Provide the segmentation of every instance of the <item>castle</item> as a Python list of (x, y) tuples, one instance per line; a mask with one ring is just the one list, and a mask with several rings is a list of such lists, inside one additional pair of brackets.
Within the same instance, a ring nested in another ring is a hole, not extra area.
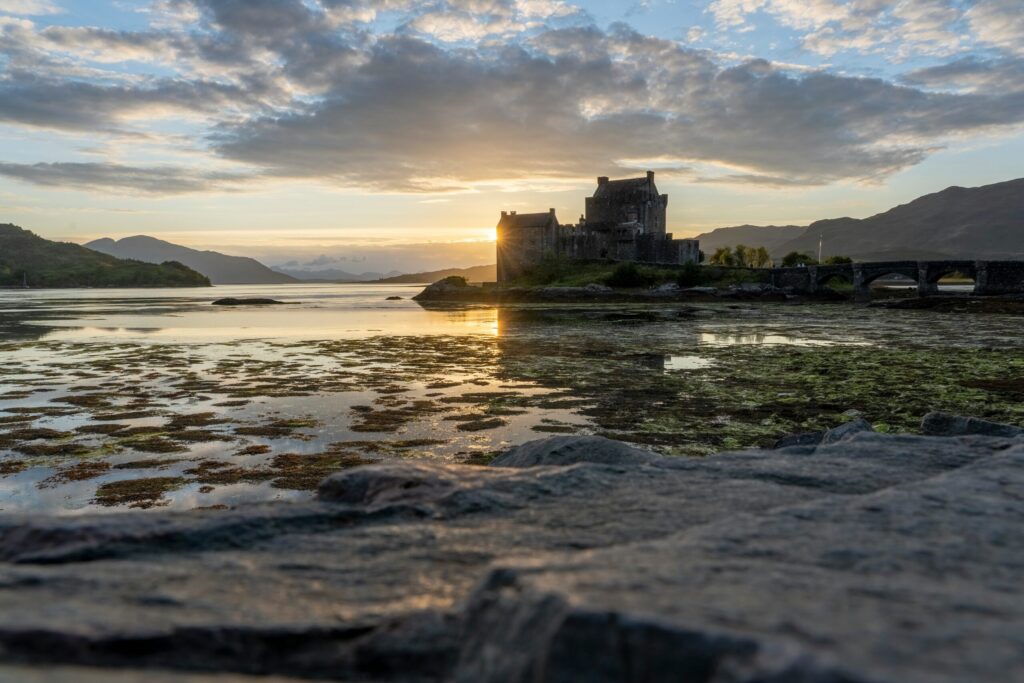
[(605, 259), (655, 264), (674, 264), (695, 263), (699, 261), (699, 244), (697, 240), (675, 239), (666, 230), (666, 210), (669, 196), (658, 192), (652, 171), (648, 171), (646, 177), (618, 180), (601, 177), (597, 178), (597, 188), (592, 196), (585, 199), (585, 213), (575, 225), (560, 225), (553, 208), (545, 213), (521, 214), (503, 211), (497, 227), (497, 278), (499, 283), (507, 282), (548, 256), (576, 259)]

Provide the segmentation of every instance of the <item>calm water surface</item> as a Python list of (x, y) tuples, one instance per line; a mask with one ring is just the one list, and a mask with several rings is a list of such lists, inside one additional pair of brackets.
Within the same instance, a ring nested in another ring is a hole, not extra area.
[[(479, 464), (510, 445), (554, 434), (600, 433), (673, 454), (694, 455), (767, 444), (784, 433), (826, 427), (863, 414), (889, 430), (912, 429), (923, 413), (937, 407), (1020, 420), (1024, 369), (1020, 318), (887, 311), (848, 305), (668, 304), (655, 306), (559, 305), (421, 307), (410, 299), (422, 286), (348, 285), (292, 285), (153, 290), (41, 290), (0, 292), (0, 510), (70, 513), (138, 508), (219, 508), (248, 501), (306, 498), (326, 473), (362, 463), (403, 457)], [(227, 297), (275, 297), (286, 306), (217, 308), (212, 300)]]

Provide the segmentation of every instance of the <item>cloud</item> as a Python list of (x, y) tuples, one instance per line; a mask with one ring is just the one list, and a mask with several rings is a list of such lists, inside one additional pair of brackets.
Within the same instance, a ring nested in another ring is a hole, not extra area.
[(81, 163), (62, 162), (27, 164), (0, 163), (0, 175), (17, 180), (41, 186), (103, 191), (107, 192), (150, 195), (173, 195), (237, 189), (245, 179), (243, 175), (219, 172), (199, 172), (179, 167), (135, 167), (109, 163)]
[(114, 130), (119, 120), (128, 115), (153, 115), (170, 108), (199, 110), (210, 107), (212, 103), (206, 96), (208, 89), (196, 84), (169, 84), (163, 87), (142, 89), (122, 86), (107, 87), (84, 83), (67, 83), (39, 81), (29, 77), (14, 81), (0, 82), (0, 121), (16, 122), (31, 126), (57, 129), (95, 131)]
[(1024, 8), (1019, 0), (980, 0), (964, 14), (971, 28), (981, 41), (997, 46), (1009, 52), (1019, 55), (1024, 55)]
[(813, 179), (797, 180), (790, 178), (758, 174), (727, 174), (719, 176), (698, 177), (695, 182), (705, 184), (750, 185), (773, 188), (800, 187), (826, 184), (823, 180), (815, 182)]
[[(891, 61), (903, 61), (914, 56), (950, 56), (963, 50), (967, 39), (961, 25), (965, 18), (964, 4), (956, 0), (901, 0), (897, 3), (886, 0), (715, 0), (708, 7), (721, 29), (741, 29), (749, 26), (748, 19), (759, 12), (769, 15), (782, 25), (799, 32), (804, 49), (827, 56), (844, 51), (886, 55)], [(1016, 4), (1018, 0), (980, 0), (981, 5), (987, 2)], [(986, 41), (985, 37), (977, 32), (976, 39)]]
[(906, 84), (934, 89), (940, 89), (979, 93), (994, 92), (1010, 93), (1024, 90), (1024, 58), (982, 59), (974, 56), (970, 56), (941, 65), (914, 70), (904, 75), (900, 80)]
[[(149, 167), (145, 154), (98, 163), (4, 164), (2, 174), (43, 185), (153, 194), (229, 190), (266, 178), (287, 178), (379, 192), (430, 193), (465, 191), (483, 185), (505, 187), (637, 172), (645, 159), (674, 159), (672, 168), (703, 181), (778, 186), (880, 178), (922, 161), (953, 137), (1024, 124), (1024, 103), (1017, 57), (959, 59), (909, 73), (902, 81), (850, 77), (827, 70), (799, 70), (756, 58), (744, 61), (641, 34), (622, 23), (602, 29), (589, 22), (575, 5), (556, 0), (158, 0), (147, 30), (123, 31), (84, 27), (37, 27), (23, 18), (0, 25), (0, 122), (104, 136), (149, 133), (157, 121), (185, 119), (202, 130), (191, 151), (246, 165), (251, 174), (214, 175), (176, 167)], [(945, 0), (905, 0), (895, 5), (879, 0), (717, 0), (710, 6), (720, 25), (742, 26), (754, 12), (766, 12), (805, 34), (806, 41), (861, 41), (909, 36), (913, 45), (940, 45), (954, 15), (993, 44), (1013, 45), (1014, 17), (1000, 24), (996, 18), (1010, 6), (1000, 0), (981, 0), (965, 15), (951, 14)], [(396, 28), (385, 33), (367, 22), (384, 12)], [(729, 173), (705, 178), (687, 168), (724, 167)]]
[(50, 0), (0, 0), (0, 14), (9, 14), (27, 16), (59, 14), (63, 11), (58, 5)]
[(448, 0), (435, 3), (431, 9), (415, 16), (406, 26), (410, 30), (428, 35), (446, 42), (475, 41), (494, 36), (507, 36), (543, 26), (545, 21), (555, 18), (561, 18), (582, 14), (578, 8), (560, 0)]
[(545, 32), (532, 43), (537, 50), (513, 47), (471, 53), (451, 51), (408, 36), (381, 39), (358, 70), (329, 90), (323, 101), (297, 113), (276, 117), (260, 117), (218, 130), (213, 142), (220, 154), (281, 176), (327, 178), (333, 182), (384, 191), (429, 192), (535, 177), (589, 177), (597, 169), (623, 172), (635, 169), (615, 168), (613, 159), (671, 156), (741, 168), (752, 178), (761, 175), (811, 184), (846, 179), (879, 178), (924, 160), (946, 135), (1024, 122), (1024, 101), (1017, 95), (968, 95), (928, 92), (875, 79), (853, 78), (822, 72), (792, 74), (759, 59), (724, 68), (706, 53), (684, 49), (674, 42), (647, 38), (620, 25), (607, 33), (591, 28)]

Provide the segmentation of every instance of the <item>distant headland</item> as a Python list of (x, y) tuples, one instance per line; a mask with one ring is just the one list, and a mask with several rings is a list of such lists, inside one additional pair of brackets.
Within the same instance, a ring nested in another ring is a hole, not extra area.
[(211, 285), (207, 277), (175, 261), (156, 264), (120, 259), (75, 244), (50, 241), (42, 238), (27, 230), (11, 224), (0, 224), (0, 287), (11, 288), (139, 287), (206, 287)]

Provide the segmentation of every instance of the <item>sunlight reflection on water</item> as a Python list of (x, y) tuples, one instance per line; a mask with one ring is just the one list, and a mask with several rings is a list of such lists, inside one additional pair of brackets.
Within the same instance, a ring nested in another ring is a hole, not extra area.
[(853, 345), (865, 346), (870, 344), (866, 341), (844, 340), (834, 340), (819, 338), (804, 337), (793, 335), (755, 332), (751, 333), (700, 333), (700, 344), (716, 346), (751, 345), (770, 346), (774, 345), (805, 346), (811, 347), (820, 346)]
[[(78, 341), (110, 339), (176, 341), (223, 341), (239, 339), (313, 339), (444, 333), (495, 335), (498, 331), (497, 312), (492, 308), (466, 308), (451, 310), (426, 310), (410, 299), (423, 288), (419, 285), (370, 285), (349, 285), (228, 286), (185, 290), (37, 290), (4, 292), (0, 297), (0, 339), (3, 339), (4, 320), (18, 319), (20, 335), (57, 341)], [(284, 305), (223, 307), (211, 305), (213, 300), (228, 297), (267, 297), (282, 301)], [(388, 296), (402, 296), (401, 300), (387, 301)]]

